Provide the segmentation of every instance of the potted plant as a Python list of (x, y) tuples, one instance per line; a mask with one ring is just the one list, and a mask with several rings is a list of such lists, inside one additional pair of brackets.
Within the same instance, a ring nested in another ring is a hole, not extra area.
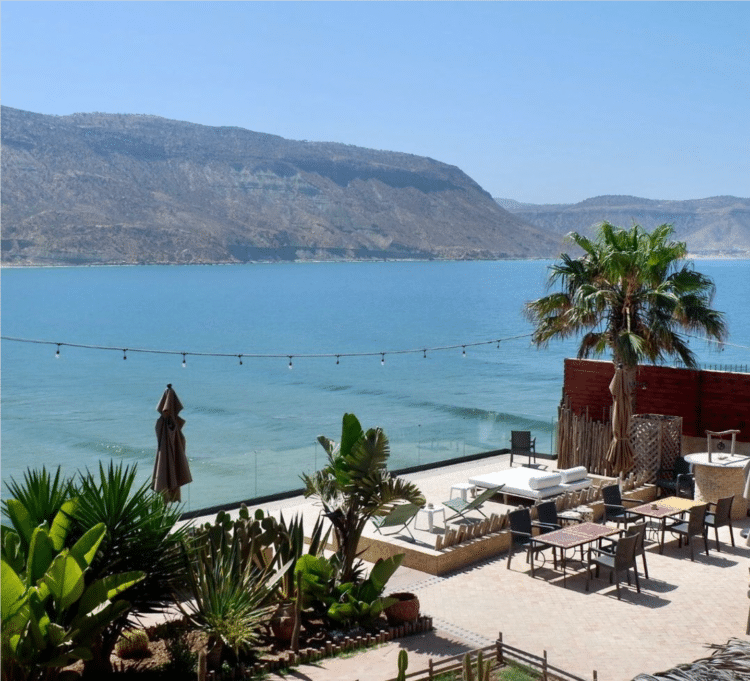
[(417, 596), (410, 592), (397, 592), (389, 594), (387, 598), (392, 599), (396, 599), (396, 602), (385, 608), (385, 612), (388, 622), (391, 626), (396, 626), (400, 624), (417, 621), (419, 614), (420, 603)]

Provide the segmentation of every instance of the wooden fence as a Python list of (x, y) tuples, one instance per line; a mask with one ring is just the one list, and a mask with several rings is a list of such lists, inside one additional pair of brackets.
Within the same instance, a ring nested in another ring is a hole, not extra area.
[[(510, 664), (519, 665), (528, 668), (539, 675), (543, 681), (590, 681), (551, 664), (548, 659), (547, 651), (544, 651), (542, 657), (504, 643), (501, 631), (494, 644), (470, 652), (472, 665), (476, 664), (477, 654), (481, 651), (487, 661), (492, 661), (492, 670)], [(404, 678), (413, 681), (432, 681), (444, 674), (454, 672), (461, 678), (465, 653), (435, 661), (430, 657), (427, 668), (406, 674)], [(593, 671), (592, 680), (597, 681), (598, 677), (597, 671)], [(392, 677), (387, 681), (397, 681), (397, 677)]]
[(558, 468), (562, 469), (583, 466), (592, 474), (608, 476), (613, 474), (611, 467), (606, 460), (606, 455), (612, 439), (612, 427), (610, 421), (600, 421), (590, 417), (587, 408), (578, 416), (571, 407), (569, 399), (566, 395), (558, 410), (558, 425), (557, 444)]

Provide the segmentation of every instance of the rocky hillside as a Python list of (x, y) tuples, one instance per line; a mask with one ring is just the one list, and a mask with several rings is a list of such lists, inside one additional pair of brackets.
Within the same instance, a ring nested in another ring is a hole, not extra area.
[(2, 107), (2, 261), (7, 264), (128, 263), (221, 263), (260, 260), (410, 258), (507, 258), (555, 256), (560, 251), (560, 239), (505, 211), (476, 183), (457, 168), (424, 157), (337, 144), (295, 141), (238, 128), (204, 126), (140, 115), (77, 114), (69, 116), (49, 116)]
[(572, 231), (590, 235), (595, 225), (605, 220), (622, 227), (630, 227), (634, 221), (648, 229), (664, 223), (674, 223), (676, 238), (686, 242), (692, 255), (711, 256), (750, 257), (750, 199), (725, 196), (683, 201), (652, 200), (628, 196), (600, 196), (575, 204), (544, 205), (526, 204), (510, 199), (496, 199), (499, 205), (516, 215), (543, 229), (562, 235)]

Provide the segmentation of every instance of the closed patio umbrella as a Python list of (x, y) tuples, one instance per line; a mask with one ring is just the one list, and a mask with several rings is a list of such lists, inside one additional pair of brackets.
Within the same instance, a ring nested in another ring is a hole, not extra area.
[(156, 408), (160, 415), (156, 422), (157, 451), (152, 480), (152, 489), (163, 494), (166, 501), (181, 501), (180, 487), (192, 481), (186, 454), (185, 438), (182, 432), (182, 428), (185, 422), (179, 415), (183, 407), (171, 384), (169, 384)]
[(616, 370), (613, 378), (610, 384), (609, 389), (613, 397), (612, 424), (612, 431), (613, 437), (606, 456), (610, 471), (614, 474), (627, 473), (631, 470), (634, 464), (634, 456), (628, 433), (632, 410), (630, 400), (626, 391), (624, 370), (620, 365)]

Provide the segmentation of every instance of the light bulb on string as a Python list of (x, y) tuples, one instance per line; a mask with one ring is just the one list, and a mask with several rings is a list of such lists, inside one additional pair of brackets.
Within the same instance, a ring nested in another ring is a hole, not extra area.
[(290, 370), (294, 369), (293, 368), (292, 356), (289, 356), (289, 360), (288, 369)]
[(127, 360), (127, 348), (125, 349), (123, 349), (123, 360)]
[(426, 358), (426, 351), (428, 350), (424, 349), (423, 350), (423, 358), (427, 359)]
[(340, 355), (336, 355), (336, 364), (339, 365), (340, 363)]
[(385, 353), (381, 353), (381, 366), (384, 366), (385, 364)]
[(463, 348), (462, 352), (462, 356), (465, 360), (466, 356), (466, 347), (465, 345), (461, 347)]
[(242, 358), (242, 354), (240, 354), (238, 355), (239, 361), (239, 365), (241, 366), (243, 365)]
[(183, 369), (186, 368), (186, 353), (182, 353), (182, 367)]
[(57, 344), (57, 349), (55, 354), (55, 358), (58, 359), (60, 358), (60, 345), (62, 344)]

